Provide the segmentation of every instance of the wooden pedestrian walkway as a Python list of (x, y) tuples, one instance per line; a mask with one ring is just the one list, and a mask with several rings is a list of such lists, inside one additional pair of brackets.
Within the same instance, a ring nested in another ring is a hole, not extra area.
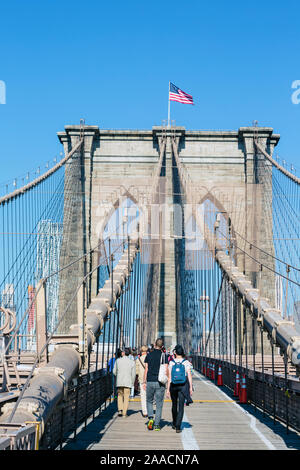
[(186, 406), (182, 426), (182, 433), (178, 434), (171, 428), (171, 400), (165, 400), (162, 416), (161, 431), (149, 431), (146, 426), (147, 420), (142, 417), (140, 402), (138, 398), (131, 400), (127, 418), (118, 417), (117, 412), (116, 402), (113, 402), (93, 420), (88, 421), (87, 427), (83, 426), (78, 430), (77, 441), (70, 439), (63, 445), (63, 450), (178, 450), (269, 450), (300, 449), (300, 443), (299, 434), (291, 430), (287, 435), (285, 426), (277, 422), (274, 426), (272, 418), (264, 417), (260, 411), (255, 411), (251, 405), (239, 405), (234, 399), (231, 392), (225, 387), (218, 387), (205, 377), (196, 372), (193, 381), (195, 389), (193, 396), (194, 404)]

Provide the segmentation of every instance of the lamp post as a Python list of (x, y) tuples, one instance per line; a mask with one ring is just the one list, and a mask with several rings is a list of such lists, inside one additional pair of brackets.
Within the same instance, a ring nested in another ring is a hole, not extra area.
[[(207, 311), (209, 314), (209, 307), (210, 297), (206, 295), (206, 293), (204, 289), (203, 294), (200, 298), (199, 297), (201, 308), (200, 312), (202, 313), (203, 317), (203, 323), (202, 344), (202, 358), (205, 357), (204, 361), (205, 365), (203, 369), (203, 361), (202, 364), (202, 371), (206, 376), (206, 317)], [(207, 306), (206, 301), (208, 304), (208, 309)]]

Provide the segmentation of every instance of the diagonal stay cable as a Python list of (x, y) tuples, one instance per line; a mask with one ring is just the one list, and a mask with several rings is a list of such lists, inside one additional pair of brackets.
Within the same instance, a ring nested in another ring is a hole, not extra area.
[(69, 160), (74, 153), (80, 148), (83, 142), (82, 138), (69, 153), (59, 162), (52, 168), (42, 175), (26, 185), (1, 198), (0, 199), (0, 205), (3, 204), (7, 203), (9, 200), (14, 199), (18, 196), (24, 193), (44, 180), (54, 173)]
[(206, 340), (205, 349), (206, 351), (209, 340), (212, 328), (213, 325), (215, 320), (216, 314), (217, 309), (221, 293), (222, 289), (223, 282), (225, 277), (225, 271), (222, 270), (222, 274), (221, 283), (219, 288), (218, 295), (215, 306), (214, 311), (214, 312), (207, 339)]
[[(102, 244), (104, 247), (105, 241), (110, 237), (107, 237), (99, 242), (97, 245), (90, 250), (71, 262), (46, 276), (44, 279), (45, 283), (50, 277), (54, 276), (67, 269), (73, 265), (77, 263), (82, 259), (97, 250)], [(33, 305), (42, 286), (42, 283), (35, 293), (21, 319), (18, 326), (16, 328), (14, 333), (8, 342), (5, 349), (4, 354), (7, 354), (9, 348), (12, 342), (15, 338), (23, 322), (27, 316)], [(121, 244), (120, 244), (114, 252), (116, 252), (120, 248)], [(97, 267), (101, 266), (101, 262)]]
[(251, 246), (252, 246), (260, 251), (265, 254), (271, 257), (281, 263), (285, 265), (290, 267), (290, 268), (295, 270), (300, 271), (300, 268), (293, 266), (277, 257), (268, 252), (267, 252), (253, 243), (251, 242), (250, 242), (235, 230), (235, 234), (236, 234), (244, 241)]
[[(45, 351), (57, 329), (63, 320), (71, 305), (78, 293), (80, 288), (86, 281), (90, 275), (97, 270), (100, 265), (99, 264), (83, 277), (77, 288), (73, 294), (66, 307), (61, 317), (56, 326), (43, 346), (37, 356), (34, 362), (31, 370), (20, 394), (8, 419), (8, 423), (10, 423), (25, 392), (33, 375), (34, 370), (39, 362), (42, 355), (44, 351)], [(44, 284), (46, 282), (46, 278), (43, 281)]]
[[(293, 280), (280, 273), (266, 265), (252, 256), (247, 252), (241, 248), (236, 244), (236, 248), (246, 255), (258, 264), (263, 267), (264, 267), (272, 272), (285, 279), (291, 282), (300, 287), (300, 284)], [(219, 230), (219, 234), (220, 232), (227, 240), (227, 236)], [(288, 264), (287, 263), (285, 264), (289, 267), (293, 267)]]
[(267, 153), (255, 139), (254, 140), (254, 145), (255, 143), (257, 149), (271, 162), (273, 166), (274, 166), (286, 176), (298, 184), (300, 184), (300, 179), (280, 165), (280, 164), (273, 159), (272, 156)]

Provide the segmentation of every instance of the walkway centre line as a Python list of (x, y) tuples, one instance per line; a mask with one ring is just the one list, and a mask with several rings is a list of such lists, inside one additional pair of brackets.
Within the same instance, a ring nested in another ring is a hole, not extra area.
[(183, 427), (181, 435), (181, 439), (184, 451), (185, 450), (200, 450), (198, 444), (191, 427), (185, 427), (184, 425), (188, 424), (190, 426), (186, 413), (184, 411), (183, 420)]

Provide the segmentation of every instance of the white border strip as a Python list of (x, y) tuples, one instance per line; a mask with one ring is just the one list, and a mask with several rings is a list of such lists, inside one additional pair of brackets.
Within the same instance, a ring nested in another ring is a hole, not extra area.
[[(197, 442), (191, 427), (187, 428), (185, 426), (182, 430), (181, 439), (184, 451), (185, 450), (200, 450), (200, 449)], [(181, 424), (189, 424), (188, 417), (187, 419), (186, 413), (184, 413), (183, 418), (183, 423)]]

